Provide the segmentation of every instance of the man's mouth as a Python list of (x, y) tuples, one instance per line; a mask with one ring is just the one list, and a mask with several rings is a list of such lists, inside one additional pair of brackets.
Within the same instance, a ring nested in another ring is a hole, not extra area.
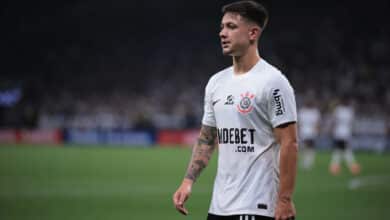
[(225, 48), (229, 46), (230, 42), (228, 41), (222, 41), (221, 44), (223, 48)]

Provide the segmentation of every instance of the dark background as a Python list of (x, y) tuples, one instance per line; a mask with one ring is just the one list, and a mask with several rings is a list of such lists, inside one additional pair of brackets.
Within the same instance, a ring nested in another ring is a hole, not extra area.
[[(102, 112), (117, 118), (112, 127), (132, 128), (137, 127), (182, 128), (199, 126), (202, 109), (203, 90), (210, 76), (231, 64), (231, 58), (222, 56), (218, 36), (222, 5), (233, 1), (180, 1), (176, 0), (160, 1), (126, 1), (122, 0), (105, 1), (5, 1), (1, 3), (0, 89), (3, 95), (13, 89), (18, 88), (22, 95), (11, 105), (0, 107), (0, 127), (29, 127), (33, 128), (74, 127), (85, 126), (73, 122), (83, 117), (90, 122), (90, 127), (103, 126), (96, 122), (106, 120), (94, 116)], [(281, 70), (290, 80), (297, 94), (298, 106), (308, 97), (314, 97), (322, 111), (326, 114), (337, 98), (347, 96), (353, 99), (360, 117), (379, 117), (386, 121), (390, 110), (389, 37), (389, 3), (385, 0), (361, 1), (287, 1), (261, 1), (270, 11), (270, 22), (260, 42), (260, 55)]]

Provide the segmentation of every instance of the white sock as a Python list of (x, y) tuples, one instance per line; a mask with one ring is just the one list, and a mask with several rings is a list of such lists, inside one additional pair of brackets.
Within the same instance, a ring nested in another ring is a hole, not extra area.
[(344, 158), (348, 166), (350, 166), (355, 163), (356, 163), (356, 162), (352, 149), (348, 148), (346, 148), (344, 152)]
[(303, 161), (303, 168), (308, 169), (309, 169), (313, 166), (315, 158), (315, 150), (311, 148), (306, 148), (305, 150), (304, 148)]
[(340, 165), (342, 153), (340, 149), (335, 149), (332, 154), (331, 161), (331, 165)]

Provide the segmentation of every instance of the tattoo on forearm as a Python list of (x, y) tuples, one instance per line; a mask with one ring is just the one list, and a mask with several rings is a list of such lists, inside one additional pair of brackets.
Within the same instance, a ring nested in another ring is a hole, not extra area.
[(207, 165), (216, 146), (217, 136), (217, 131), (215, 127), (211, 127), (203, 125), (201, 129), (199, 138), (193, 148), (192, 158), (186, 173), (186, 178), (190, 179), (194, 181), (197, 179), (201, 172)]
[(188, 169), (186, 176), (186, 178), (190, 179), (194, 181), (197, 179), (200, 174), (200, 173), (206, 166), (205, 162), (201, 160), (194, 160), (196, 161), (191, 161), (190, 167)]
[(215, 127), (211, 127), (203, 125), (200, 132), (200, 136), (198, 139), (198, 145), (204, 144), (207, 145), (213, 146), (217, 143), (215, 143), (217, 136), (217, 130)]

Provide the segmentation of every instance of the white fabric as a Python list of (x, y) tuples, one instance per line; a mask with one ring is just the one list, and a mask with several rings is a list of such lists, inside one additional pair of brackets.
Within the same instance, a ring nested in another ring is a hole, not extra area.
[(353, 129), (354, 115), (354, 111), (352, 107), (344, 105), (340, 105), (335, 108), (333, 115), (333, 120), (334, 126), (333, 131), (333, 135), (335, 139), (348, 141), (351, 138)]
[(351, 148), (346, 148), (344, 152), (344, 158), (347, 164), (350, 166), (353, 164), (357, 163), (356, 162), (354, 155)]
[(298, 114), (299, 124), (299, 134), (302, 140), (313, 139), (315, 139), (318, 135), (318, 126), (320, 122), (320, 118), (321, 116), (320, 112), (317, 108), (311, 107), (304, 107), (300, 109), (299, 108)]
[(339, 165), (341, 161), (342, 153), (340, 149), (335, 149), (332, 154), (331, 160), (331, 164)]
[[(242, 214), (253, 215), (274, 216), (279, 180), (279, 146), (276, 142), (272, 129), (287, 122), (296, 122), (297, 118), (295, 98), (293, 89), (286, 78), (280, 71), (261, 59), (251, 70), (242, 75), (235, 75), (232, 67), (225, 69), (211, 77), (206, 87), (204, 109), (202, 124), (218, 128), (219, 145), (218, 168), (215, 180), (213, 194), (209, 212), (216, 215), (238, 215)], [(268, 209), (259, 209), (257, 204), (265, 204)]]

